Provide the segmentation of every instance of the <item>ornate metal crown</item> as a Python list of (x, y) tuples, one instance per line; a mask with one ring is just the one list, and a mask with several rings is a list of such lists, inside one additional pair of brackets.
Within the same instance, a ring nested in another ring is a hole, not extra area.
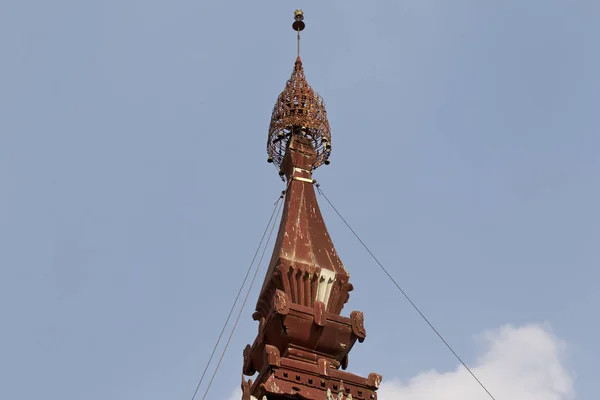
[(273, 110), (268, 135), (267, 150), (269, 157), (268, 161), (274, 163), (278, 169), (281, 167), (291, 135), (302, 135), (310, 139), (317, 156), (313, 166), (313, 170), (324, 164), (329, 164), (329, 158), (331, 151), (331, 141), (330, 128), (323, 99), (307, 84), (300, 56), (295, 63), (294, 70), (283, 91), (278, 97)]

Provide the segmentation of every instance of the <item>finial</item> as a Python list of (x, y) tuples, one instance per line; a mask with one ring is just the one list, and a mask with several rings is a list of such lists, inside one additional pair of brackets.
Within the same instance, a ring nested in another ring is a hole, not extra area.
[(294, 11), (294, 15), (295, 21), (292, 26), (295, 32), (296, 31), (301, 31), (305, 28), (304, 17), (303, 11), (301, 9), (297, 9)]
[(304, 16), (303, 11), (300, 9), (296, 9), (294, 12), (294, 18), (295, 20), (293, 24), (292, 23), (292, 27), (297, 33), (297, 39), (298, 57), (300, 57), (300, 32), (305, 29)]
[(267, 162), (274, 164), (280, 171), (282, 180), (285, 174), (281, 171), (282, 164), (292, 137), (297, 137), (305, 141), (314, 154), (314, 159), (309, 169), (313, 170), (324, 164), (328, 166), (331, 152), (331, 139), (330, 128), (323, 99), (307, 83), (300, 57), (300, 33), (305, 27), (303, 10), (297, 9), (294, 13), (294, 21), (291, 27), (298, 33), (298, 54), (291, 77), (287, 82), (285, 88), (278, 98), (273, 109), (268, 135), (267, 148), (268, 155)]

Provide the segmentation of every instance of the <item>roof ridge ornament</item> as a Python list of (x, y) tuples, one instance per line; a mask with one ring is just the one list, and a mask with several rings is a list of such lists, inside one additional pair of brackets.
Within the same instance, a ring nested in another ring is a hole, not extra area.
[(303, 11), (299, 9), (294, 12), (295, 20), (291, 27), (297, 32), (298, 48), (298, 53), (292, 74), (283, 91), (276, 100), (273, 110), (269, 128), (267, 146), (268, 162), (273, 163), (280, 171), (280, 177), (284, 175), (281, 169), (290, 141), (293, 136), (304, 138), (309, 141), (315, 156), (311, 168), (313, 170), (324, 164), (328, 166), (331, 149), (331, 139), (330, 128), (324, 102), (321, 96), (310, 87), (306, 80), (300, 55), (300, 33), (305, 27)]

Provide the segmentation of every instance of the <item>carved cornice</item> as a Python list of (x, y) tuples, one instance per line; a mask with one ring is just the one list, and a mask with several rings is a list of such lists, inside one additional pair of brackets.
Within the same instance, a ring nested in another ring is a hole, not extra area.
[[(255, 319), (259, 319), (259, 331), (253, 346), (247, 345), (244, 351), (244, 374), (251, 376), (258, 371), (262, 378), (258, 379), (250, 393), (256, 394), (260, 384), (264, 384), (267, 377), (275, 374), (278, 379), (293, 382), (297, 375), (292, 379), (289, 374), (275, 373), (273, 368), (284, 367), (286, 362), (295, 368), (294, 373), (311, 373), (323, 377), (337, 377), (339, 381), (349, 382), (356, 381), (355, 386), (376, 387), (375, 383), (340, 370), (348, 367), (348, 354), (356, 341), (362, 342), (366, 336), (363, 312), (353, 311), (348, 318), (328, 312), (321, 301), (315, 300), (312, 308), (291, 302), (287, 293), (278, 289), (274, 289), (269, 314), (265, 317), (255, 312)], [(305, 386), (315, 384), (313, 378), (305, 382), (294, 381)], [(323, 387), (320, 379), (316, 388), (326, 390), (328, 382)], [(357, 389), (356, 393), (365, 392)], [(337, 390), (334, 384), (330, 386)]]
[(328, 270), (328, 275), (323, 274), (321, 268), (299, 263), (292, 263), (287, 260), (279, 259), (271, 277), (265, 284), (258, 300), (256, 310), (260, 315), (265, 316), (269, 314), (273, 305), (272, 298), (276, 290), (280, 290), (286, 293), (291, 303), (312, 308), (317, 300), (323, 303), (327, 312), (339, 315), (349, 298), (349, 294), (353, 287), (347, 275), (332, 275)]
[(326, 359), (319, 359), (317, 364), (311, 364), (281, 356), (280, 352), (271, 346), (265, 346), (264, 355), (265, 363), (255, 382), (242, 380), (242, 390), (244, 394), (253, 395), (260, 399), (263, 395), (272, 396), (279, 396), (287, 398), (310, 399), (329, 399), (331, 395), (336, 400), (340, 397), (345, 400), (373, 400), (377, 399), (376, 391), (381, 381), (381, 375), (372, 373), (366, 378), (331, 368)]

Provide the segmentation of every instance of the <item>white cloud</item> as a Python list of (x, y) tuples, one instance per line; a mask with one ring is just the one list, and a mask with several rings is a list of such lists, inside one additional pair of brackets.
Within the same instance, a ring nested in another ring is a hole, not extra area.
[(242, 398), (242, 393), (241, 389), (237, 389), (235, 390), (234, 390), (229, 400), (241, 400)]
[[(572, 375), (564, 364), (565, 343), (553, 335), (546, 327), (538, 325), (528, 325), (521, 327), (508, 326), (486, 332), (479, 337), (486, 343), (485, 351), (470, 368), (494, 396), (498, 400), (570, 400), (575, 398)], [(459, 366), (453, 371), (441, 373), (434, 370), (422, 373), (405, 382), (397, 380), (382, 384), (378, 398), (382, 400), (483, 400), (489, 397), (463, 367)]]
[[(572, 374), (564, 364), (566, 344), (551, 333), (547, 327), (540, 325), (530, 325), (515, 327), (509, 325), (498, 329), (485, 332), (477, 338), (485, 344), (484, 351), (470, 368), (498, 400), (570, 400), (575, 399)], [(379, 400), (484, 400), (490, 398), (462, 366), (458, 366), (455, 370), (447, 372), (427, 371), (405, 381), (385, 379), (378, 393)], [(238, 388), (232, 395), (230, 400), (241, 400), (241, 392)]]

